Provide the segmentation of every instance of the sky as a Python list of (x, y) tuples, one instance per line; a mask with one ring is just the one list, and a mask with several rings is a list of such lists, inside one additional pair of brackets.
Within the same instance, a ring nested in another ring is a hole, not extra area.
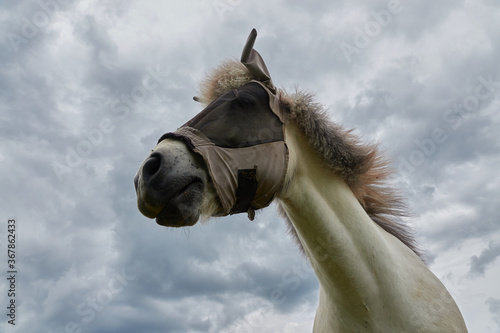
[[(393, 181), (406, 198), (413, 215), (408, 220), (428, 258), (429, 268), (448, 288), (460, 308), (470, 332), (500, 332), (500, 222), (497, 215), (500, 204), (500, 112), (500, 2), (492, 0), (392, 1), (257, 1), (227, 0), (190, 1), (2, 0), (0, 6), (0, 245), (2, 278), (0, 282), (1, 332), (310, 332), (318, 300), (318, 282), (306, 259), (301, 255), (273, 205), (261, 211), (251, 223), (244, 214), (219, 218), (184, 229), (167, 229), (138, 213), (132, 177), (162, 134), (174, 130), (200, 111), (200, 106), (192, 100), (204, 75), (226, 58), (238, 58), (251, 28), (259, 33), (255, 46), (266, 62), (276, 86), (292, 91), (296, 88), (314, 93), (333, 121), (353, 130), (367, 142), (377, 141), (392, 160), (395, 171)], [(8, 237), (15, 233), (15, 279), (9, 281)], [(15, 325), (10, 324), (8, 312), (13, 299), (15, 304)], [(13, 286), (16, 296), (8, 296)]]

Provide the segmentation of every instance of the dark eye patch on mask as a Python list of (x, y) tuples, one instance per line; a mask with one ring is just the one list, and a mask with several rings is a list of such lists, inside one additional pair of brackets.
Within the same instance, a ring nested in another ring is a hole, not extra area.
[(211, 103), (205, 109), (183, 126), (188, 126), (197, 129), (205, 135), (217, 146), (227, 148), (241, 148), (266, 143), (284, 140), (281, 120), (272, 111), (269, 104), (269, 97), (268, 93), (260, 84), (251, 82), (242, 87), (228, 92)]

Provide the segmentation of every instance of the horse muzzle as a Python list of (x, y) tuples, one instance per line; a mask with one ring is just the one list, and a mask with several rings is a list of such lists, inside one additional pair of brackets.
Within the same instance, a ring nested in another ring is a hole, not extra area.
[(175, 140), (169, 140), (158, 145), (141, 166), (134, 179), (137, 196), (137, 203), (139, 211), (147, 217), (156, 219), (157, 223), (164, 226), (175, 227), (192, 226), (198, 221), (200, 214), (200, 208), (207, 179), (206, 172), (199, 157), (190, 152), (183, 143)]

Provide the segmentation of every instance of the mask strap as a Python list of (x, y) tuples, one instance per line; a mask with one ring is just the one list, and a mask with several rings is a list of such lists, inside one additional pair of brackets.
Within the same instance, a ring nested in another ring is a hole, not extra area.
[(235, 214), (244, 212), (248, 212), (248, 216), (250, 220), (253, 220), (255, 215), (254, 209), (251, 206), (256, 194), (257, 190), (256, 167), (253, 169), (242, 169), (238, 170), (238, 187), (236, 191), (236, 202), (230, 213), (231, 214)]

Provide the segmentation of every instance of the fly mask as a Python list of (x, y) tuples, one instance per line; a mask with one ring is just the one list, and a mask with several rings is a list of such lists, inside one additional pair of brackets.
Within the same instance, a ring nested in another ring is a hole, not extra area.
[(254, 80), (224, 94), (212, 102), (196, 116), (174, 132), (163, 135), (158, 142), (168, 138), (183, 140), (189, 148), (203, 157), (220, 201), (222, 208), (221, 216), (238, 213), (247, 212), (250, 220), (254, 218), (255, 210), (267, 207), (283, 186), (288, 160), (288, 152), (284, 136), (284, 122), (275, 88), (262, 58), (253, 48), (257, 33), (254, 28), (250, 34), (241, 57), (241, 63), (247, 68)]

